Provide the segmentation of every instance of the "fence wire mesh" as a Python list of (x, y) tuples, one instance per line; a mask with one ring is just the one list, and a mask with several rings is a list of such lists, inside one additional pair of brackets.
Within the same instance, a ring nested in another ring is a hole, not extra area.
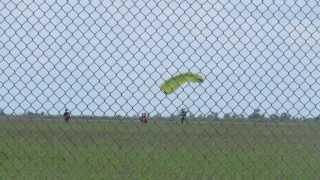
[[(132, 1), (68, 0), (47, 1), (43, 0), (0, 0), (0, 179), (196, 179), (320, 179), (320, 155), (320, 96), (320, 63), (319, 59), (320, 47), (320, 3), (315, 0), (282, 1), (238, 0), (211, 1), (207, 0), (136, 0)], [(171, 94), (164, 94), (159, 86), (170, 77), (186, 72), (199, 73), (205, 80), (201, 83), (186, 83)]]

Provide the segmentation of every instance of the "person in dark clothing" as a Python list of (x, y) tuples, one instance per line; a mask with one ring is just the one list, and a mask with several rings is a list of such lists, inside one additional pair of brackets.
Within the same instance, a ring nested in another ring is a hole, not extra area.
[(67, 110), (69, 109), (65, 109), (65, 111), (63, 115), (65, 122), (69, 122), (71, 118), (71, 113)]
[(180, 116), (181, 114), (181, 124), (183, 124), (184, 123), (186, 119), (187, 111), (183, 108), (181, 111)]

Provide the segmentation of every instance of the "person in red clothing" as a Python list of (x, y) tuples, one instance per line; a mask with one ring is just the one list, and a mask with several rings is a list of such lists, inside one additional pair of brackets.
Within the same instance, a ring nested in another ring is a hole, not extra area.
[(148, 121), (148, 117), (147, 113), (142, 113), (142, 117), (141, 115), (140, 120), (142, 123), (147, 123)]
[(69, 109), (65, 109), (65, 111), (63, 115), (65, 122), (69, 122), (71, 118), (71, 113), (67, 110)]

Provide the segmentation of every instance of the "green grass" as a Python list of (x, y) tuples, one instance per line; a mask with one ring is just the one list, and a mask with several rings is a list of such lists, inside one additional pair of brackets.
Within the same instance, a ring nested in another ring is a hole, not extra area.
[(119, 122), (102, 121), (88, 122), (72, 122), (68, 124), (56, 121), (0, 120), (0, 180), (39, 179), (63, 179), (67, 180), (110, 179), (150, 180), (177, 179), (231, 179), (263, 179), (272, 180), (294, 179), (305, 180), (318, 179), (320, 175), (320, 124), (315, 123), (281, 122), (266, 123), (240, 122), (213, 122), (178, 124), (171, 122), (154, 122), (147, 124), (123, 121)]

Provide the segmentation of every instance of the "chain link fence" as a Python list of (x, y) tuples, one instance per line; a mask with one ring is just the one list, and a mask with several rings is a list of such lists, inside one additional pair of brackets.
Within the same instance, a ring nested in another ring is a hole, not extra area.
[[(201, 0), (155, 1), (137, 0), (133, 1), (67, 0), (48, 1), (44, 0), (0, 0), (0, 179), (196, 179), (318, 179), (320, 175), (320, 130), (320, 80), (319, 42), (320, 36), (320, 3), (315, 0), (262, 1), (256, 0), (251, 1), (229, 0), (217, 1)], [(168, 78), (183, 72), (199, 73), (205, 78), (204, 82), (186, 84), (168, 96), (160, 91), (160, 85)], [(68, 122), (64, 122), (64, 110), (72, 116)], [(186, 110), (186, 118), (179, 114), (182, 109)], [(185, 123), (180, 123), (180, 118), (185, 118)]]

